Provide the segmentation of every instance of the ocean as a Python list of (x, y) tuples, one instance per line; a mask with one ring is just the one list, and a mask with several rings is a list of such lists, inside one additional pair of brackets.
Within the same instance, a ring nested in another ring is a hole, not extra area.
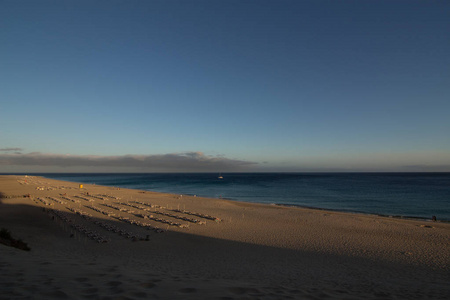
[(429, 219), (433, 216), (442, 221), (450, 222), (450, 173), (223, 173), (221, 180), (218, 173), (180, 173), (94, 174), (90, 173), (82, 174), (54, 173), (50, 174), (32, 174), (60, 180), (153, 191), (169, 193), (228, 199), (249, 202), (307, 207), (358, 213), (372, 214), (399, 217), (405, 217)]

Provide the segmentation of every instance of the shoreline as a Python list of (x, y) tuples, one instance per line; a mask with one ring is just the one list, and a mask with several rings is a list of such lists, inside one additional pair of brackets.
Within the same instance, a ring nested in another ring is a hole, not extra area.
[[(418, 220), (427, 221), (435, 221), (445, 223), (450, 223), (450, 219), (446, 218), (442, 218), (437, 214), (437, 220), (432, 220), (433, 214), (428, 215), (418, 214), (403, 214), (395, 212), (391, 213), (386, 213), (374, 211), (374, 212), (362, 210), (328, 207), (323, 207), (311, 205), (305, 205), (289, 202), (283, 203), (281, 198), (280, 202), (260, 201), (247, 201), (234, 197), (220, 197), (204, 195), (200, 196), (195, 193), (182, 193), (183, 195), (226, 200), (248, 203), (252, 203), (290, 207), (294, 207), (329, 211), (356, 214), (369, 215), (393, 218)], [(379, 174), (396, 174), (400, 175), (407, 174), (450, 174), (449, 172), (338, 172), (335, 174), (360, 174), (358, 173), (378, 175)], [(295, 175), (300, 174), (308, 174), (323, 175), (334, 174), (336, 173), (320, 172), (315, 173), (301, 172), (263, 172), (255, 174), (291, 174)], [(168, 191), (160, 191), (149, 189), (130, 188), (130, 189), (143, 190), (151, 192), (174, 194), (178, 194), (176, 192)], [(76, 175), (74, 176), (83, 175), (87, 175), (84, 173), (47, 173), (49, 174)], [(130, 174), (133, 175), (152, 174), (155, 173), (113, 173), (111, 174), (124, 175)], [(38, 175), (28, 174), (30, 176), (40, 176), (51, 179), (50, 177), (45, 177), (45, 173), (35, 173)], [(110, 175), (110, 173), (91, 173), (95, 175)], [(74, 182), (88, 184), (92, 184), (94, 183), (79, 181), (69, 181)], [(205, 173), (198, 173), (201, 174), (216, 175), (212, 171)], [(13, 175), (26, 176), (25, 174), (11, 174)], [(240, 173), (229, 173), (232, 174), (242, 174)], [(244, 174), (254, 174), (252, 173), (241, 173)], [(122, 186), (122, 188), (129, 188), (125, 186)], [(163, 173), (166, 174), (173, 174), (171, 173)], [(184, 172), (182, 174), (189, 174)]]
[[(433, 220), (430, 218), (421, 217), (402, 215), (391, 215), (383, 214), (371, 213), (360, 211), (341, 210), (337, 209), (325, 208), (310, 206), (292, 204), (284, 203), (274, 203), (254, 202), (250, 202), (242, 201), (237, 199), (222, 197), (218, 198), (210, 197), (205, 197), (199, 196), (199, 197), (203, 198), (207, 198), (219, 200), (224, 200), (242, 203), (258, 204), (272, 206), (288, 207), (315, 210), (350, 214), (371, 216), (388, 218), (410, 220), (424, 221), (440, 223), (450, 223), (450, 220), (442, 219)], [(175, 195), (179, 195), (177, 194), (160, 192), (158, 191), (147, 189), (146, 190), (129, 188), (119, 187), (121, 188), (133, 190), (137, 191), (159, 193), (164, 194)], [(185, 196), (197, 197), (197, 194), (181, 194)], [(106, 187), (119, 188), (116, 186), (104, 186)], [(80, 182), (73, 182), (76, 183), (82, 183)], [(89, 183), (83, 183), (84, 184), (91, 184)]]
[[(273, 203), (272, 203), (268, 205), (273, 205), (285, 207), (296, 207), (300, 208), (318, 210), (334, 212), (339, 212), (360, 215), (375, 216), (380, 217), (410, 220), (425, 221), (443, 223), (450, 223), (450, 220), (442, 219), (444, 220), (432, 220), (432, 218), (418, 217), (414, 216), (400, 215), (392, 215), (384, 214), (370, 213), (359, 211), (342, 210), (336, 209), (324, 208), (309, 206), (297, 205), (293, 204)], [(239, 201), (237, 200), (229, 199), (227, 200), (234, 201)], [(263, 204), (265, 203), (260, 203)]]
[[(450, 279), (450, 225), (446, 223), (392, 218), (315, 209), (310, 209), (205, 198), (86, 184), (80, 189), (78, 183), (31, 176), (10, 175), (0, 177), (0, 227), (8, 229), (15, 238), (24, 240), (32, 250), (27, 252), (0, 245), (0, 291), (10, 299), (29, 297), (40, 299), (116, 298), (205, 299), (291, 299), (318, 298), (341, 299), (379, 298), (414, 299), (447, 299), (450, 294), (448, 283)], [(96, 242), (91, 236), (101, 236), (105, 243)], [(129, 232), (143, 240), (125, 236)], [(164, 230), (160, 233), (155, 232), (154, 227)], [(83, 217), (81, 213), (88, 213), (91, 217)], [(64, 221), (66, 216), (72, 223)]]

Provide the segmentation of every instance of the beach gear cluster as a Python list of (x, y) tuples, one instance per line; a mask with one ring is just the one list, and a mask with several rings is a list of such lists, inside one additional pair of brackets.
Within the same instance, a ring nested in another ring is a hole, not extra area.
[[(184, 221), (199, 225), (206, 225), (206, 220), (220, 221), (220, 218), (200, 213), (177, 209), (170, 209), (159, 205), (147, 203), (142, 201), (120, 201), (108, 203), (104, 200), (120, 200), (119, 197), (104, 194), (92, 195), (88, 193), (84, 193), (80, 195), (71, 195), (69, 198), (66, 193), (61, 193), (59, 197), (53, 197), (49, 196), (44, 198), (37, 197), (35, 202), (53, 208), (43, 208), (46, 212), (67, 224), (73, 230), (99, 243), (108, 243), (110, 239), (85, 225), (77, 222), (73, 217), (77, 215), (90, 222), (108, 231), (135, 241), (140, 240), (149, 240), (149, 235), (145, 237), (123, 229), (109, 222), (94, 217), (89, 213), (83, 210), (82, 207), (92, 210), (112, 219), (143, 228), (159, 233), (165, 232), (166, 230), (120, 214), (122, 213), (171, 226), (182, 228), (188, 228), (190, 224), (185, 224), (168, 219), (155, 216), (154, 215), (164, 216), (170, 218)], [(67, 212), (55, 209), (55, 204), (59, 204), (70, 212)], [(96, 200), (100, 200), (104, 202), (95, 205)], [(88, 202), (83, 206), (80, 200)], [(104, 208), (110, 208), (119, 212), (112, 211)], [(195, 216), (199, 218), (193, 218), (185, 215)]]

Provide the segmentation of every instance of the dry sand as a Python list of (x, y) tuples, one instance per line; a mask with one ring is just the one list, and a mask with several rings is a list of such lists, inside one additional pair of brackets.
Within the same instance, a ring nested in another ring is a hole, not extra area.
[[(224, 200), (165, 194), (84, 184), (81, 190), (79, 184), (29, 176), (0, 176), (0, 227), (9, 229), (14, 238), (24, 240), (32, 250), (28, 252), (0, 244), (0, 299), (363, 299), (450, 299), (450, 223), (397, 219), (374, 216), (246, 203)], [(147, 228), (117, 220), (118, 215), (152, 226)], [(108, 216), (86, 206), (90, 206), (115, 215)], [(69, 209), (90, 214), (87, 219)], [(197, 214), (209, 215), (221, 220), (211, 220)], [(138, 214), (150, 216), (150, 220), (142, 218)], [(156, 227), (165, 231), (160, 233), (156, 232)], [(100, 244), (96, 239), (108, 241)]]

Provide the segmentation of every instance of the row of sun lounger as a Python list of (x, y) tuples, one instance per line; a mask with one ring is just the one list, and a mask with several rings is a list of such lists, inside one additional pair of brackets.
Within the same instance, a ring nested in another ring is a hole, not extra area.
[(191, 212), (186, 210), (174, 209), (168, 209), (164, 207), (162, 207), (158, 205), (154, 205), (140, 201), (130, 201), (132, 202), (143, 205), (153, 208), (162, 208), (175, 212), (191, 215), (206, 219), (211, 220), (218, 222), (222, 221), (221, 220), (220, 218), (212, 216), (205, 214), (195, 212)]
[(166, 231), (160, 228), (156, 227), (155, 227), (152, 225), (147, 223), (143, 223), (139, 221), (134, 220), (127, 217), (116, 216), (114, 218), (123, 222), (125, 222), (129, 224), (138, 226), (149, 229), (149, 230), (153, 230), (158, 233), (161, 233)]
[(140, 218), (149, 219), (158, 222), (166, 224), (172, 226), (180, 227), (181, 228), (186, 228), (190, 226), (187, 224), (183, 224), (160, 218), (155, 217), (152, 215), (139, 214), (135, 214), (135, 216), (142, 217)]
[(137, 225), (145, 228), (148, 229), (154, 230), (154, 231), (159, 233), (163, 231), (157, 227), (155, 227), (150, 224), (137, 221), (131, 220), (128, 218), (123, 217), (119, 216), (115, 216), (115, 214), (114, 213), (95, 206), (87, 205), (89, 206), (84, 206), (86, 207), (103, 214), (115, 219), (126, 222), (133, 225)]
[[(141, 214), (140, 213), (134, 214), (134, 211), (124, 208), (117, 206), (112, 205), (110, 207), (124, 211), (128, 213), (133, 214), (136, 216), (141, 217), (145, 219), (149, 219), (158, 222), (172, 226), (176, 226), (182, 228), (187, 228), (188, 226), (189, 225), (179, 223), (164, 219), (155, 217), (153, 215), (149, 215)], [(125, 205), (136, 208), (140, 209), (139, 207), (131, 204), (121, 202), (117, 204)]]
[(109, 211), (102, 209), (101, 208), (89, 205), (86, 205), (88, 206), (84, 206), (98, 212), (102, 213), (102, 214), (110, 217), (115, 216), (115, 214)]
[(76, 195), (74, 197), (84, 200), (90, 202), (94, 202), (94, 200), (92, 199), (87, 198), (82, 196)]
[(45, 199), (38, 197), (37, 196), (37, 200), (38, 200), (42, 203), (47, 206), (49, 206), (53, 205), (53, 203), (48, 201)]
[[(216, 221), (220, 221), (220, 219), (212, 216), (178, 209), (169, 209), (161, 206), (139, 201), (129, 201), (127, 202), (117, 202), (113, 204), (105, 203), (99, 204), (107, 207), (142, 218), (173, 226), (184, 228), (190, 227), (188, 224), (183, 224), (166, 219), (155, 217), (153, 214), (156, 214), (201, 225), (206, 224), (206, 222), (198, 219), (179, 215), (164, 211), (162, 209), (178, 213), (185, 214)], [(120, 228), (107, 222), (102, 221), (92, 217), (92, 215), (78, 208), (66, 207), (68, 210), (97, 225), (108, 231), (113, 232), (130, 239), (137, 240), (148, 240), (148, 236), (144, 238)], [(124, 216), (117, 216), (112, 212), (90, 204), (84, 206), (90, 209), (117, 220), (133, 225), (139, 226), (143, 228), (154, 230), (156, 232), (163, 232), (166, 231), (147, 223), (143, 222)], [(80, 224), (75, 223), (67, 217), (63, 218), (64, 213), (53, 209), (55, 215), (69, 223), (71, 227), (77, 231), (82, 233), (88, 237), (95, 240), (100, 243), (109, 241), (96, 232)], [(120, 199), (118, 197), (106, 195), (94, 195), (85, 194), (72, 196), (91, 203), (97, 199), (105, 201), (105, 198)], [(50, 201), (38, 197), (37, 200), (48, 206), (54, 205), (53, 201), (62, 205), (67, 205), (67, 202), (54, 197), (47, 197)], [(60, 197), (65, 200), (75, 203), (80, 203), (80, 200), (69, 198), (64, 192)], [(152, 214), (139, 213), (122, 206), (126, 206), (151, 213)]]
[[(149, 219), (154, 221), (173, 226), (176, 226), (182, 228), (188, 227), (187, 226), (180, 223), (174, 222), (172, 221), (154, 217), (152, 215), (134, 214), (135, 212), (135, 211), (124, 208), (123, 207), (111, 204), (101, 204), (103, 205), (114, 209), (119, 211), (129, 213), (127, 214), (132, 214), (136, 216), (141, 217), (145, 219)], [(121, 218), (119, 215), (118, 219), (122, 221), (126, 220), (128, 218)], [(149, 226), (144, 223), (142, 225), (143, 227), (147, 227)], [(139, 225), (141, 224), (136, 224)]]
[(47, 197), (47, 198), (63, 205), (67, 204), (67, 202), (61, 200), (53, 197)]
[(65, 196), (62, 196), (60, 197), (66, 200), (70, 201), (74, 203), (80, 203), (80, 200), (75, 200)]
[(86, 195), (86, 196), (97, 199), (105, 201), (103, 200), (107, 200), (102, 196), (96, 195), (92, 195), (88, 193), (84, 195)]
[(218, 222), (222, 221), (221, 220), (220, 218), (215, 217), (205, 214), (200, 213), (192, 212), (185, 210), (175, 209), (171, 209), (171, 211), (182, 213), (190, 215), (196, 216), (207, 219), (212, 220)]
[(98, 194), (98, 196), (110, 198), (115, 200), (119, 200), (120, 198), (115, 196), (104, 194)]
[(145, 238), (141, 236), (117, 227), (113, 225), (93, 218), (91, 214), (85, 212), (79, 209), (73, 208), (68, 208), (68, 209), (77, 214), (99, 226), (100, 226), (109, 231), (120, 234), (120, 235), (133, 240), (145, 240)]
[[(205, 221), (197, 220), (199, 219), (194, 219), (183, 216), (176, 215), (169, 213), (161, 211), (153, 210), (151, 210), (145, 206), (132, 204), (126, 203), (120, 203), (118, 204), (125, 205), (135, 208), (147, 211), (151, 211), (153, 213), (166, 216), (169, 217), (194, 223), (201, 225), (205, 225), (206, 223)], [(189, 226), (185, 225), (184, 226), (180, 224), (175, 226), (183, 227), (187, 227)], [(147, 218), (145, 217), (150, 218), (151, 215), (145, 215), (142, 217)], [(178, 224), (180, 223), (175, 223)]]
[(152, 208), (159, 208), (164, 209), (165, 207), (158, 205), (156, 205), (140, 201), (132, 201), (130, 202), (139, 204)]
[(73, 221), (69, 214), (64, 212), (52, 209), (50, 212), (61, 220), (68, 224), (72, 228), (77, 231), (83, 234), (89, 238), (94, 240), (98, 242), (99, 243), (107, 243), (108, 239), (97, 232), (81, 224), (79, 224)]

